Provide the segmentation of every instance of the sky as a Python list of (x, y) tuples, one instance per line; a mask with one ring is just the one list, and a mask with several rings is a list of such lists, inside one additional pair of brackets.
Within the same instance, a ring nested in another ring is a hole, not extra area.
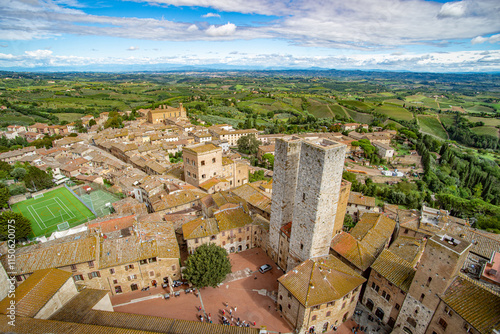
[(500, 72), (500, 0), (433, 1), (415, 0), (121, 0), (0, 0), (0, 70), (91, 70), (108, 71), (131, 70), (162, 70), (180, 66), (270, 69), (288, 68), (293, 69), (321, 68), (429, 72)]

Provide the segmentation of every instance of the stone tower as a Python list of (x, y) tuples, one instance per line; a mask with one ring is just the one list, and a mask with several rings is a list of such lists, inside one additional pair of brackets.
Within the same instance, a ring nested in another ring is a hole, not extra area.
[(314, 141), (303, 141), (301, 145), (299, 166), (293, 213), (287, 270), (290, 270), (309, 258), (328, 255), (333, 232), (342, 178), (343, 166), (345, 158), (346, 145), (324, 139)]
[(431, 237), (428, 241), (409, 290), (397, 319), (393, 332), (404, 334), (408, 333), (419, 334), (424, 334), (440, 301), (439, 296), (441, 296), (449, 286), (460, 271), (468, 254), (469, 249), (471, 245), (469, 242), (454, 236), (444, 234)]
[[(270, 225), (269, 244), (273, 260), (277, 263), (280, 256), (286, 259), (287, 264), (285, 270), (290, 270), (301, 262), (313, 257), (328, 255), (331, 239), (335, 231), (334, 225), (341, 186), (343, 166), (346, 146), (330, 140), (322, 139), (311, 141), (294, 137), (290, 140), (276, 140), (275, 161)], [(289, 245), (286, 249), (288, 254), (279, 254), (280, 246), (280, 228), (291, 222), (291, 227)]]
[(287, 140), (277, 139), (275, 143), (275, 160), (273, 182), (273, 192), (271, 210), (269, 239), (269, 243), (271, 252), (270, 257), (278, 264), (279, 237), (281, 227), (286, 224), (292, 221), (293, 211), (297, 181), (298, 170), (300, 155), (301, 139), (297, 139)]

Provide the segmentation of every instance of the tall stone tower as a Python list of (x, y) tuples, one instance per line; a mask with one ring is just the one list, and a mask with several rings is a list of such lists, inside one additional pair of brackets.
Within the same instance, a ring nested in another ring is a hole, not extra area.
[[(294, 136), (291, 140), (277, 140), (276, 145), (269, 241), (271, 256), (275, 262), (280, 263), (279, 258), (283, 258), (286, 265), (285, 270), (290, 270), (300, 263), (312, 257), (328, 255), (332, 236), (335, 232), (335, 221), (341, 185), (346, 146), (342, 144), (326, 139), (310, 140), (303, 140)], [(289, 246), (279, 248), (284, 240), (280, 238), (281, 228), (291, 222)], [(287, 254), (279, 254), (280, 249), (285, 249)]]
[(297, 138), (290, 140), (277, 139), (275, 145), (275, 160), (273, 180), (273, 192), (271, 210), (269, 240), (271, 253), (271, 257), (277, 264), (278, 260), (280, 230), (282, 226), (292, 221), (298, 170), (302, 140)]
[(330, 140), (321, 139), (314, 141), (303, 141), (301, 147), (293, 214), (287, 271), (291, 269), (302, 262), (310, 258), (329, 254), (330, 245), (332, 237), (341, 185), (346, 146)]
[(443, 294), (460, 271), (468, 254), (469, 249), (471, 245), (469, 242), (454, 236), (443, 234), (445, 235), (435, 235), (429, 239), (423, 253), (414, 278), (397, 319), (393, 332), (404, 334), (408, 333), (419, 334), (424, 334), (435, 312), (440, 300), (439, 296)]

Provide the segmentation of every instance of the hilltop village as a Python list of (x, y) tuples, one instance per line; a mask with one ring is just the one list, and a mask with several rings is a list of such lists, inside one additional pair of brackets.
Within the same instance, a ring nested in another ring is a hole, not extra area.
[[(57, 187), (63, 187), (70, 178), (91, 189), (99, 189), (117, 195), (116, 199), (105, 204), (106, 212), (89, 207), (97, 216), (79, 225), (37, 238), (35, 242), (16, 248), (16, 328), (9, 328), (9, 267), (7, 242), (0, 244), (0, 301), (0, 331), (24, 333), (259, 333), (277, 332), (267, 320), (251, 321), (249, 327), (179, 319), (166, 312), (162, 316), (122, 313), (114, 301), (157, 285), (167, 293), (175, 293), (178, 282), (182, 281), (182, 266), (187, 257), (202, 245), (212, 243), (224, 248), (230, 255), (254, 252), (267, 258), (277, 279), (264, 292), (269, 308), (260, 310), (285, 322), (289, 333), (347, 332), (421, 334), (491, 334), (500, 332), (500, 237), (496, 234), (474, 229), (468, 221), (453, 216), (448, 212), (423, 205), (421, 210), (410, 210), (384, 203), (376, 203), (375, 198), (351, 191), (351, 183), (343, 178), (343, 171), (362, 172), (368, 162), (358, 157), (361, 147), (350, 144), (365, 139), (378, 148), (379, 158), (392, 159), (395, 151), (390, 145), (397, 131), (377, 129), (371, 133), (351, 131), (369, 126), (357, 123), (339, 124), (345, 134), (333, 132), (310, 133), (297, 135), (263, 134), (255, 129), (234, 129), (228, 123), (208, 126), (191, 122), (181, 104), (177, 107), (162, 105), (155, 109), (138, 110), (142, 117), (124, 123), (124, 128), (100, 128), (109, 119), (106, 112), (97, 117), (84, 116), (82, 122), (89, 132), (79, 134), (73, 124), (53, 126), (39, 123), (32, 126), (9, 126), (4, 135), (10, 138), (21, 136), (30, 141), (40, 139), (46, 134), (62, 134), (51, 149), (29, 147), (0, 154), (0, 160), (12, 164), (26, 162), (42, 170), (50, 169)], [(240, 137), (251, 136), (260, 141), (257, 157), (274, 156), (274, 170), (252, 166), (247, 156), (234, 150)], [(421, 168), (410, 155), (408, 164), (398, 170), (377, 172), (395, 178), (414, 173)], [(257, 273), (258, 262), (243, 279), (259, 282), (269, 273)], [(10, 206), (26, 200), (26, 194), (11, 197)], [(251, 183), (250, 174), (264, 171), (264, 178)], [(344, 225), (347, 214), (355, 224), (351, 229)], [(376, 325), (369, 330), (361, 315)], [(207, 312), (204, 317), (216, 317)]]

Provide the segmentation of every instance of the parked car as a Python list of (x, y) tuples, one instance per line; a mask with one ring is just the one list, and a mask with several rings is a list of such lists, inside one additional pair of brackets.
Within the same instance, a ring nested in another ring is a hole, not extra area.
[(266, 265), (262, 265), (259, 269), (259, 272), (263, 274), (264, 273), (271, 270), (272, 268), (273, 267), (269, 264), (264, 264)]

